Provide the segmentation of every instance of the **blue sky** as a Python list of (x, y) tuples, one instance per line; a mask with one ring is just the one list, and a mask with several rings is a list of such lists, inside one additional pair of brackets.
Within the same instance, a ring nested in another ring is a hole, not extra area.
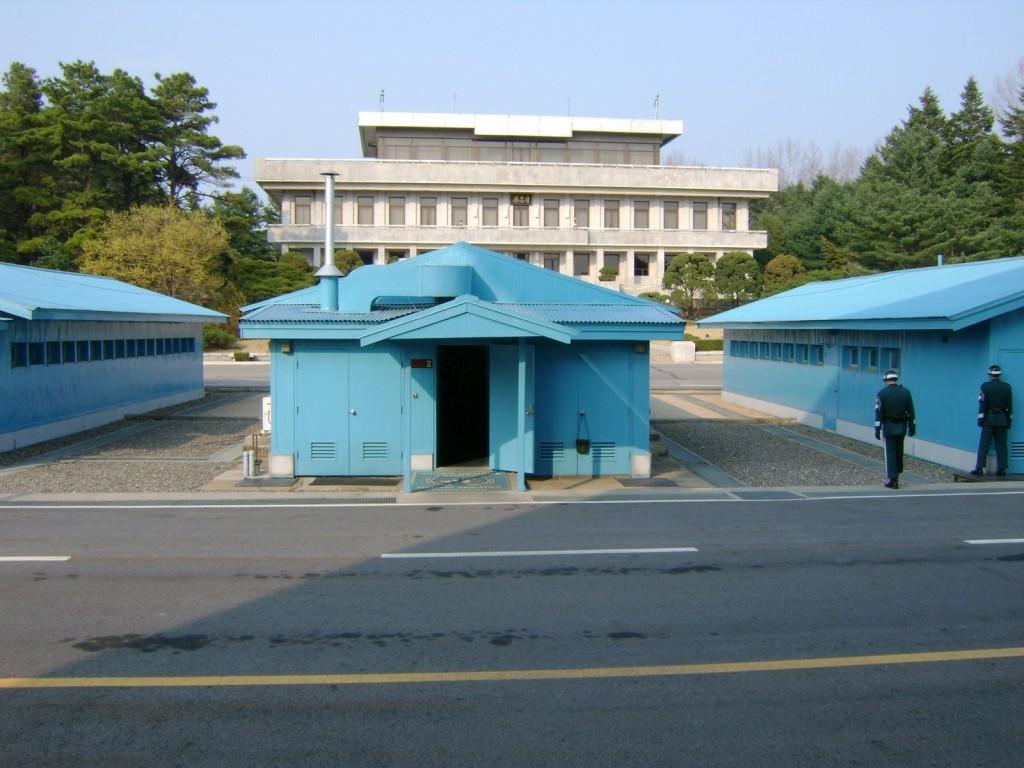
[[(869, 149), (903, 118), (927, 85), (935, 90), (947, 111), (955, 110), (964, 81), (972, 74), (988, 96), (997, 80), (1013, 73), (1024, 54), (1024, 3), (1019, 0), (811, 2), (807, 0), (666, 2), (609, 0), (525, 2), (368, 0), (364, 2), (192, 0), (36, 1), (7, 5), (0, 14), (0, 67), (19, 60), (46, 76), (58, 74), (58, 62), (90, 58), (106, 73), (119, 66), (152, 85), (154, 72), (190, 71), (218, 103), (216, 133), (224, 142), (241, 144), (250, 156), (358, 157), (357, 111), (377, 109), (380, 89), (384, 89), (386, 110), (638, 117), (654, 117), (654, 97), (660, 94), (660, 116), (684, 121), (684, 135), (670, 145), (688, 160), (710, 165), (741, 165), (751, 150), (789, 139), (815, 143), (826, 152), (836, 145)], [(238, 164), (244, 180), (252, 174), (249, 160)]]

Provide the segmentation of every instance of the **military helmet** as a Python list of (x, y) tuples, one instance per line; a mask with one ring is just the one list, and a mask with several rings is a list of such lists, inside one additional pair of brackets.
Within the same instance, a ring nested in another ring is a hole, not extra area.
[(899, 376), (897, 370), (889, 369), (884, 373), (883, 377), (883, 381), (894, 381), (898, 380)]
[(988, 369), (988, 375), (995, 377), (1001, 376), (1002, 370), (1000, 366), (996, 364), (992, 364)]

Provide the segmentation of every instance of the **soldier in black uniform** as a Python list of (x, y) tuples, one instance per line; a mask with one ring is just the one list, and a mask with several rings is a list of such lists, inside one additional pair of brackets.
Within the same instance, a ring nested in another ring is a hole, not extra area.
[(899, 475), (903, 470), (904, 441), (906, 436), (915, 436), (916, 430), (914, 406), (910, 390), (898, 384), (898, 372), (890, 369), (882, 376), (886, 386), (876, 394), (874, 431), (876, 440), (880, 440), (884, 437), (884, 449), (887, 478), (884, 487), (895, 489), (899, 488)]
[(1001, 379), (1002, 371), (998, 365), (993, 365), (988, 368), (989, 380), (981, 384), (978, 400), (979, 404), (977, 418), (981, 433), (975, 468), (970, 474), (976, 476), (983, 475), (990, 445), (994, 440), (997, 459), (997, 476), (1005, 476), (1007, 468), (1007, 436), (1012, 420), (1012, 387)]

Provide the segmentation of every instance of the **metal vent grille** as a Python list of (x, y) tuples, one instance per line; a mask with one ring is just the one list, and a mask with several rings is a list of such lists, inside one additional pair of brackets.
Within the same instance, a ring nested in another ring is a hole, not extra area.
[(387, 459), (389, 454), (387, 442), (362, 442), (362, 458), (365, 460), (375, 460)]
[(564, 443), (560, 442), (541, 442), (539, 448), (539, 459), (542, 461), (560, 461), (564, 459), (565, 451)]
[(331, 460), (335, 459), (337, 454), (336, 447), (336, 443), (332, 442), (310, 442), (310, 458), (314, 460)]
[(1024, 458), (1024, 442), (1011, 442), (1009, 446), (1009, 453), (1012, 458)]
[(614, 442), (594, 442), (591, 446), (591, 453), (595, 459), (604, 460), (614, 460), (616, 457), (616, 446)]

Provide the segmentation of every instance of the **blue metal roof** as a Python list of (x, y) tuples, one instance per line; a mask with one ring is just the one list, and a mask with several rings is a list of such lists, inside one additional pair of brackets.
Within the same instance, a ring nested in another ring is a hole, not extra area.
[[(330, 328), (337, 330), (333, 338), (353, 338), (353, 328), (403, 320), (393, 328), (367, 331), (367, 343), (385, 338), (424, 338), (426, 333), (470, 333), (475, 322), (484, 337), (543, 336), (564, 341), (571, 339), (628, 339), (680, 338), (685, 322), (667, 307), (528, 264), (496, 252), (462, 242), (393, 264), (364, 266), (337, 281), (338, 312), (320, 311), (318, 300), (320, 285), (247, 306), (240, 325), (245, 338), (301, 338), (304, 326), (309, 337), (332, 338)], [(463, 309), (452, 315), (452, 304), (460, 301)]]
[(421, 307), (411, 307), (376, 310), (368, 312), (347, 312), (322, 310), (318, 304), (297, 304), (288, 303), (275, 305), (264, 305), (260, 308), (252, 311), (245, 317), (246, 323), (294, 323), (370, 325), (384, 323), (420, 311)]
[(647, 306), (641, 305), (569, 304), (511, 303), (496, 303), (495, 306), (511, 310), (523, 316), (545, 321), (563, 324), (660, 324), (677, 325), (681, 323), (679, 316), (666, 307), (651, 303)]
[(1024, 256), (994, 260), (890, 272), (841, 280), (811, 283), (707, 318), (699, 322), (700, 326), (741, 328), (748, 327), (783, 327), (871, 329), (930, 329), (957, 330), (1024, 307)]
[(111, 278), (0, 263), (0, 311), (14, 317), (32, 320), (109, 320), (187, 322), (219, 322), (227, 318), (224, 314)]

